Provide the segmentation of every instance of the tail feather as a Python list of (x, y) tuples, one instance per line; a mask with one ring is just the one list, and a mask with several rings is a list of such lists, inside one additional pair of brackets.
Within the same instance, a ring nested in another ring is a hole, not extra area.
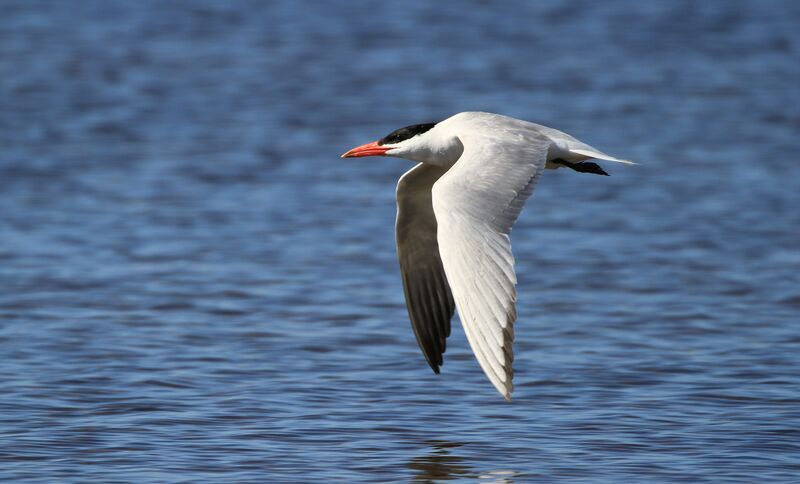
[(573, 153), (593, 158), (627, 164), (635, 165), (636, 163), (628, 160), (624, 160), (618, 159), (600, 152), (583, 149), (570, 149), (569, 151)]

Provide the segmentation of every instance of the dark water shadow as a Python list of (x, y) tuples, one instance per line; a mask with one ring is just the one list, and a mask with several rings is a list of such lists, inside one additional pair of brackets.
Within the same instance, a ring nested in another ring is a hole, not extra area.
[(407, 467), (417, 473), (412, 477), (412, 482), (419, 483), (430, 483), (467, 478), (480, 478), (481, 482), (509, 484), (514, 482), (512, 478), (516, 473), (508, 470), (483, 472), (475, 470), (465, 457), (456, 454), (452, 451), (467, 444), (461, 443), (437, 440), (426, 442), (431, 446), (431, 450), (420, 456), (416, 456), (408, 462)]
[(412, 458), (407, 464), (408, 468), (416, 472), (413, 478), (413, 482), (420, 483), (431, 483), (444, 480), (450, 480), (467, 477), (478, 477), (468, 464), (464, 462), (464, 458), (460, 456), (451, 454), (451, 449), (460, 447), (465, 444), (437, 440), (427, 442), (433, 449), (423, 455)]

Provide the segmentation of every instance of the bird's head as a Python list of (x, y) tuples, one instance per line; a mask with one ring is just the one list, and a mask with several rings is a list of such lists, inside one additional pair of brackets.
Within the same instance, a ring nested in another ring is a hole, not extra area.
[(460, 156), (462, 149), (460, 141), (454, 136), (447, 136), (444, 132), (434, 129), (437, 125), (436, 123), (427, 123), (412, 125), (395, 130), (379, 140), (356, 147), (341, 155), (342, 158), (348, 158), (372, 156), (382, 156), (397, 157), (419, 162), (423, 162), (438, 165), (452, 164)]

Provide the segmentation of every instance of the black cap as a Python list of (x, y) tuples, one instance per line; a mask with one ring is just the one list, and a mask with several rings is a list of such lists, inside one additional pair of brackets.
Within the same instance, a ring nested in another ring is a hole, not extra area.
[(381, 139), (377, 143), (378, 145), (393, 144), (401, 142), (428, 131), (436, 125), (436, 123), (428, 123), (424, 124), (420, 124), (412, 125), (395, 130)]

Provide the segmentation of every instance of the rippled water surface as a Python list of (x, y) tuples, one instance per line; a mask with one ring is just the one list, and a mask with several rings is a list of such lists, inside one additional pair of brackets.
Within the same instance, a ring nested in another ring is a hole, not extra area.
[[(726, 482), (800, 481), (800, 3), (788, 1), (360, 2), (5, 1), (0, 18), (0, 477), (3, 481), (276, 482), (443, 481)], [(394, 183), (411, 164), (395, 159), (340, 160), (339, 153), (407, 124), (437, 120), (466, 109), (498, 112), (558, 127), (610, 153), (642, 162), (635, 167), (605, 165), (611, 178), (562, 171), (546, 173), (513, 233), (520, 282), (513, 403), (504, 402), (481, 373), (458, 323), (454, 325), (441, 375), (433, 375), (416, 346), (404, 304), (393, 241)]]

